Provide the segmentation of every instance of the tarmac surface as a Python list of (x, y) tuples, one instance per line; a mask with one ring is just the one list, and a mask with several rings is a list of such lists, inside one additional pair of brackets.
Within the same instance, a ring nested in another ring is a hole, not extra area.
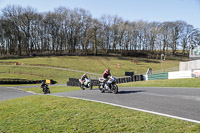
[[(49, 94), (52, 95), (57, 96), (74, 98), (104, 103), (131, 109), (145, 112), (152, 113), (157, 115), (161, 115), (178, 119), (180, 119), (197, 123), (200, 123), (200, 88), (176, 88), (164, 87), (166, 88), (160, 87), (119, 87), (119, 94), (114, 94), (109, 92), (101, 93), (98, 89), (90, 90), (84, 90), (67, 92), (55, 93)], [(19, 87), (0, 87), (0, 101), (21, 97), (33, 95), (37, 95), (37, 94), (26, 92), (19, 89), (30, 87), (30, 86), (18, 86)], [(37, 86), (31, 86), (32, 88)]]

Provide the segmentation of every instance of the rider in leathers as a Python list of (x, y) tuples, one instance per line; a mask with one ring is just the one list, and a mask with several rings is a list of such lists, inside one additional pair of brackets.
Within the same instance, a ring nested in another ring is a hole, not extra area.
[(84, 85), (85, 79), (88, 79), (87, 74), (86, 76), (85, 72), (81, 78), (81, 85)]
[(109, 81), (108, 80), (108, 77), (111, 75), (110, 70), (111, 69), (106, 69), (102, 76), (105, 80), (104, 79), (104, 84), (107, 90), (108, 87), (109, 89), (109, 84), (105, 82)]

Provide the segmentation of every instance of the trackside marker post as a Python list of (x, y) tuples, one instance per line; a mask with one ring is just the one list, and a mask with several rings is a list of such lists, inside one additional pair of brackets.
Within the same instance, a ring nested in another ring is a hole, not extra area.
[(118, 72), (119, 67), (120, 69), (120, 64), (118, 64), (116, 65), (117, 69), (117, 74)]

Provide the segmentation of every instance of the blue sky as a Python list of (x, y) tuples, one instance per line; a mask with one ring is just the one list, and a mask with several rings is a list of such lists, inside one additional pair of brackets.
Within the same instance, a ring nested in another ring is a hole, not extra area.
[(95, 18), (99, 18), (103, 15), (116, 15), (124, 19), (124, 20), (135, 21), (142, 20), (150, 22), (155, 21), (159, 22), (170, 21), (182, 20), (187, 22), (187, 23), (192, 25), (196, 28), (200, 28), (200, 0), (0, 0), (0, 10), (7, 6), (8, 5), (20, 5), (24, 7), (30, 6), (34, 8), (39, 12), (54, 11), (54, 9), (60, 6), (63, 6), (71, 9), (78, 8), (82, 8), (89, 11), (92, 15)]

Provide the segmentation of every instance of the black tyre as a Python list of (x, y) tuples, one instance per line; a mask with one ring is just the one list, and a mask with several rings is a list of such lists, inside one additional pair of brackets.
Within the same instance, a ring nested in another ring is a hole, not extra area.
[(105, 92), (103, 88), (101, 88), (101, 85), (99, 85), (99, 89), (101, 93), (104, 93)]
[(92, 90), (93, 88), (93, 86), (94, 85), (90, 84), (89, 89)]
[(118, 92), (118, 86), (115, 84), (113, 84), (112, 87), (112, 93), (117, 94)]
[(47, 94), (47, 91), (45, 89), (44, 94)]
[(85, 90), (85, 89), (84, 85), (80, 84), (80, 86), (81, 90)]
[(46, 90), (47, 89), (43, 88), (43, 94), (46, 94)]
[(47, 93), (50, 94), (50, 89), (48, 87)]

